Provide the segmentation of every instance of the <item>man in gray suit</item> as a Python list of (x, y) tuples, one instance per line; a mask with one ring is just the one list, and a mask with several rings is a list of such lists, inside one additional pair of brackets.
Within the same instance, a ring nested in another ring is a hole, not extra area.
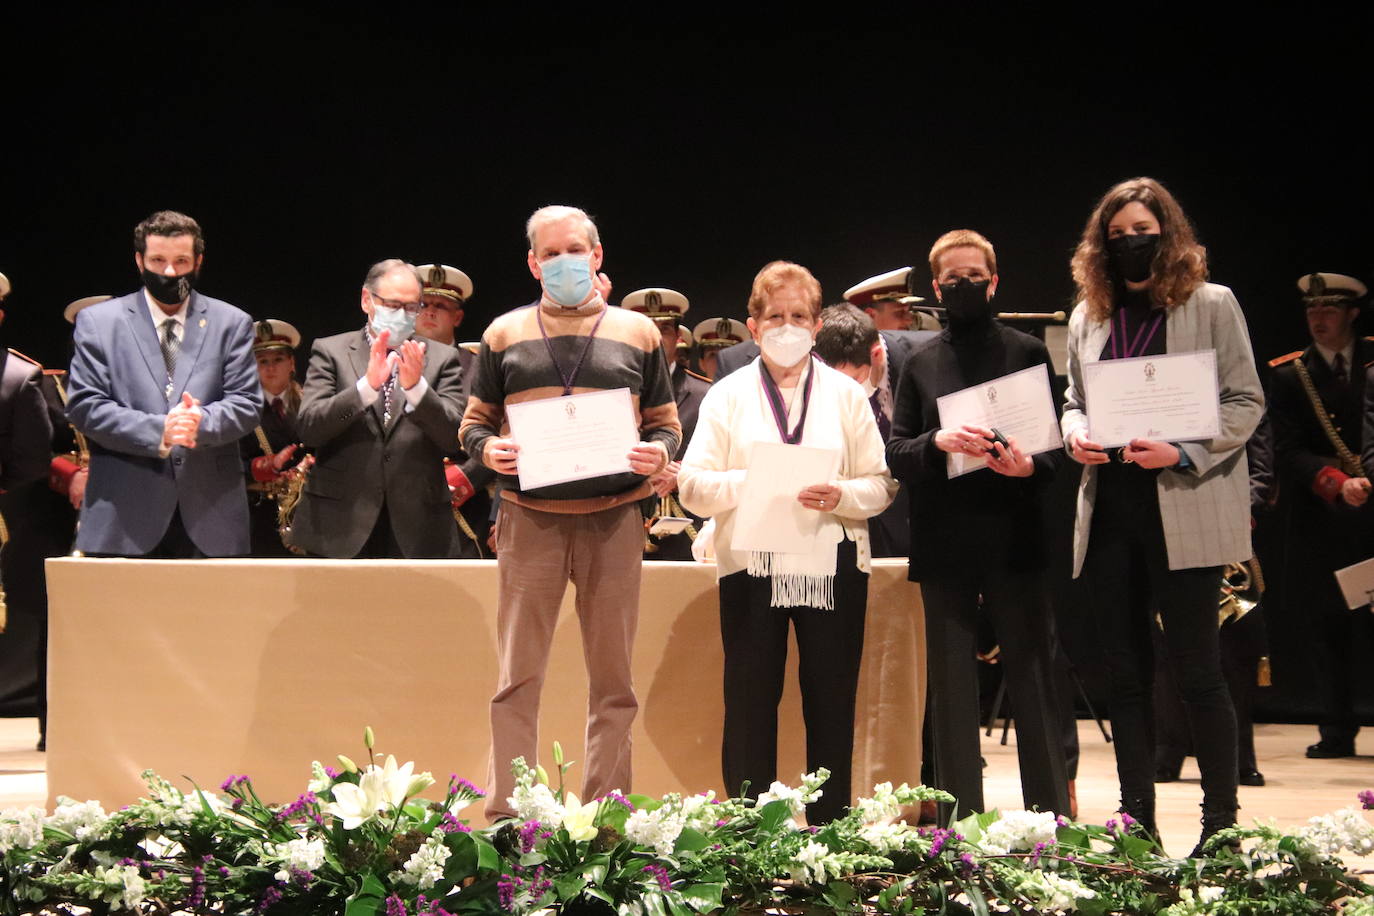
[(91, 446), (90, 467), (75, 548), (88, 554), (166, 558), (243, 555), (249, 551), (248, 514), (237, 441), (256, 426), (262, 396), (252, 353), (252, 322), (245, 312), (193, 289), (204, 258), (204, 238), (196, 221), (181, 213), (160, 210), (135, 227), (135, 262), (141, 272), (144, 289), (82, 309), (75, 326), (75, 350), (70, 369), (68, 416), (73, 426), (85, 435)]
[(466, 400), (457, 349), (436, 341), (411, 339), (421, 307), (423, 281), (412, 264), (389, 258), (370, 268), (361, 292), (361, 308), (368, 320), (362, 329), (319, 340), (313, 346), (296, 428), (303, 444), (316, 449), (316, 462), (306, 481), (292, 527), (293, 541), (312, 555), (337, 558), (446, 558), (458, 556), (459, 544), (442, 458), (455, 449)]

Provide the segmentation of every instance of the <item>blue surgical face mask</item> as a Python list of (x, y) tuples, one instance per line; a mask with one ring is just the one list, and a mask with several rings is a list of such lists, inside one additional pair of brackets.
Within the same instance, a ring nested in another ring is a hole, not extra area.
[(398, 349), (404, 341), (409, 340), (415, 329), (416, 317), (403, 309), (394, 309), (378, 304), (374, 304), (370, 325), (373, 335), (379, 335), (383, 331), (389, 331), (388, 342), (388, 349)]
[(569, 253), (557, 256), (541, 262), (540, 267), (543, 287), (548, 298), (561, 306), (572, 307), (579, 305), (587, 299), (593, 288), (590, 255)]

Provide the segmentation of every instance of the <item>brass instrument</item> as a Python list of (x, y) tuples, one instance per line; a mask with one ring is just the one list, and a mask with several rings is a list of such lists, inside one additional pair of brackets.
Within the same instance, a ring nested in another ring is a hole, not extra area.
[[(278, 532), (286, 549), (293, 553), (303, 556), (305, 552), (290, 542), (291, 522), (294, 516), (310, 466), (307, 458), (303, 458), (295, 467), (282, 473), (277, 479), (265, 483), (253, 482), (249, 484), (250, 491), (263, 493), (276, 502)], [(265, 457), (274, 458), (275, 454), (263, 428), (257, 425), (254, 432)]]
[[(1238, 621), (1257, 606), (1265, 589), (1262, 569), (1257, 558), (1252, 558), (1244, 564), (1226, 564), (1222, 572), (1218, 609), (1218, 626), (1224, 625), (1230, 618)], [(1270, 661), (1267, 655), (1258, 660), (1257, 686), (1270, 686), (1272, 682)]]

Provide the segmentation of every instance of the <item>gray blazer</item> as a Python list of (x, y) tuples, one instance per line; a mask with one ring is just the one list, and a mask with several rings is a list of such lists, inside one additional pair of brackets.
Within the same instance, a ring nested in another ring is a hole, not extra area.
[[(1188, 470), (1162, 469), (1157, 478), (1159, 504), (1170, 570), (1243, 562), (1253, 556), (1250, 539), (1248, 467), (1244, 448), (1264, 413), (1264, 398), (1253, 359), (1247, 328), (1237, 300), (1229, 288), (1207, 282), (1181, 306), (1170, 311), (1166, 325), (1166, 353), (1215, 349), (1219, 384), (1221, 435), (1210, 440), (1178, 444), (1193, 465)], [(1110, 322), (1089, 320), (1084, 303), (1077, 305), (1069, 321), (1069, 372), (1065, 406), (1061, 426), (1066, 442), (1072, 433), (1087, 433), (1083, 379), (1083, 364), (1097, 360), (1110, 335)], [(1086, 465), (1079, 486), (1074, 541), (1074, 578), (1081, 573), (1087, 550), (1096, 493), (1097, 467)]]

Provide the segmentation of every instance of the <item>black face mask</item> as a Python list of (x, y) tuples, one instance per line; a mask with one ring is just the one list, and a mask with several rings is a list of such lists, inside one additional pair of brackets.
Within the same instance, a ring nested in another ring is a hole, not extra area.
[(1143, 282), (1149, 278), (1153, 260), (1157, 250), (1160, 238), (1159, 234), (1121, 235), (1106, 241), (1106, 248), (1111, 268), (1116, 277), (1127, 282)]
[(141, 273), (144, 285), (154, 300), (165, 305), (178, 305), (187, 299), (195, 285), (198, 274), (196, 270), (177, 276), (168, 276), (145, 269)]
[(992, 304), (988, 294), (990, 281), (985, 280), (976, 282), (962, 276), (957, 282), (940, 285), (941, 303), (945, 309), (950, 325), (958, 327), (967, 327), (979, 325), (988, 322), (992, 315)]

